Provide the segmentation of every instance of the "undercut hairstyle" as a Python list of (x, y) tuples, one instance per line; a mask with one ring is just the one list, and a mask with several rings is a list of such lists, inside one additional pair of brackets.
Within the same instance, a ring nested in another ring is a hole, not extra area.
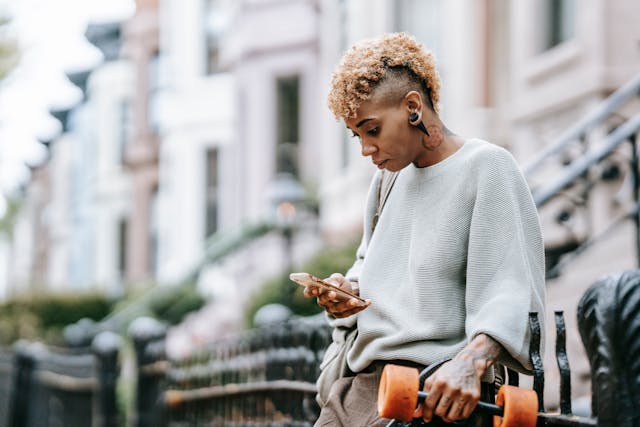
[(328, 99), (328, 106), (337, 119), (345, 120), (356, 117), (357, 111), (363, 101), (374, 98), (382, 102), (392, 104), (400, 102), (408, 91), (417, 90), (434, 112), (439, 113), (440, 80), (437, 70), (433, 53), (427, 50), (412, 37), (405, 33), (391, 33), (377, 38), (364, 40), (355, 44), (344, 54), (340, 63), (333, 72)]

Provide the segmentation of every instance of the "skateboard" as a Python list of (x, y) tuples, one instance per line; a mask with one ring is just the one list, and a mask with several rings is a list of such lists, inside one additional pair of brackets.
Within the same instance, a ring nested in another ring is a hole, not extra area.
[[(407, 422), (420, 417), (415, 410), (419, 402), (423, 401), (428, 397), (428, 393), (420, 390), (420, 374), (417, 368), (388, 364), (383, 370), (378, 392), (377, 409), (380, 417)], [(537, 395), (533, 390), (507, 385), (502, 385), (499, 390), (496, 399), (496, 404), (479, 401), (475, 411), (483, 412), (494, 416), (494, 427), (535, 427), (538, 416), (538, 402)], [(388, 425), (396, 425), (393, 421)]]

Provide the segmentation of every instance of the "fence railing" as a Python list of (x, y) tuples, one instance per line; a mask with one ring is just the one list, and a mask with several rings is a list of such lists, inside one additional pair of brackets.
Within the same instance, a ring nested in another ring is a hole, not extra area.
[[(246, 425), (257, 426), (312, 426), (320, 411), (315, 401), (315, 384), (323, 354), (331, 339), (330, 330), (323, 317), (314, 316), (251, 330), (207, 346), (187, 358), (167, 362), (161, 349), (164, 342), (160, 336), (144, 332), (134, 336), (139, 360), (143, 361), (138, 370), (138, 382), (144, 389), (138, 389), (138, 426), (164, 425), (173, 426), (191, 425), (234, 426)], [(145, 414), (163, 414), (162, 424)], [(148, 339), (145, 346), (139, 336), (153, 337)]]
[[(146, 320), (146, 328), (138, 328), (133, 334), (138, 356), (138, 427), (157, 426), (312, 426), (319, 412), (315, 399), (315, 380), (324, 351), (331, 339), (330, 330), (322, 316), (306, 319), (298, 319), (266, 328), (251, 330), (205, 346), (189, 357), (179, 360), (167, 360), (164, 349), (164, 329)], [(556, 358), (560, 375), (560, 400), (557, 413), (547, 413), (542, 410), (538, 418), (538, 426), (617, 426), (628, 427), (640, 425), (640, 284), (640, 269), (605, 278), (593, 285), (581, 300), (578, 321), (581, 335), (591, 362), (594, 386), (592, 395), (593, 417), (580, 417), (572, 414), (571, 399), (570, 366), (566, 351), (566, 332), (562, 312), (555, 312)], [(544, 408), (544, 370), (539, 352), (541, 333), (537, 315), (531, 314), (531, 359), (534, 367), (533, 386), (539, 397), (540, 407)], [(509, 384), (517, 384), (517, 377), (509, 372)]]
[(118, 375), (117, 357), (120, 345), (120, 337), (109, 332), (104, 332), (96, 337), (91, 347), (74, 349), (49, 347), (42, 344), (23, 341), (16, 344), (13, 348), (0, 351), (0, 426), (19, 427), (65, 426), (72, 427), (114, 427), (118, 425), (118, 419), (115, 394)]
[(162, 401), (162, 393), (166, 386), (166, 378), (169, 366), (165, 351), (165, 340), (167, 329), (165, 325), (151, 318), (137, 318), (130, 326), (129, 333), (133, 341), (136, 355), (137, 380), (135, 410), (133, 417), (133, 426), (162, 426), (167, 425), (165, 406)]
[(2, 416), (2, 414), (8, 414), (10, 409), (12, 390), (12, 386), (14, 374), (14, 352), (12, 348), (0, 348), (0, 427), (8, 427), (8, 416)]
[[(315, 400), (315, 381), (324, 352), (331, 340), (331, 330), (322, 315), (294, 320), (244, 332), (205, 346), (188, 357), (172, 360), (166, 356), (166, 326), (144, 317), (135, 321), (129, 331), (136, 350), (137, 384), (135, 412), (132, 424), (139, 427), (188, 426), (241, 426), (300, 427), (312, 425), (320, 412)], [(94, 339), (90, 348), (58, 349), (34, 343), (22, 343), (0, 352), (0, 427), (62, 426), (69, 427), (91, 426), (108, 427), (119, 425), (115, 396), (120, 340), (114, 333), (104, 332)], [(606, 277), (595, 284), (583, 295), (578, 308), (578, 326), (591, 364), (592, 386), (592, 417), (579, 417), (572, 414), (571, 399), (570, 366), (566, 351), (564, 319), (561, 312), (556, 312), (556, 358), (560, 374), (559, 413), (540, 412), (537, 426), (604, 426), (637, 427), (640, 422), (640, 269)], [(545, 374), (539, 352), (541, 333), (537, 315), (532, 314), (530, 319), (533, 383), (541, 408), (545, 408), (543, 391)], [(517, 385), (517, 376), (510, 372), (508, 378), (510, 384)]]

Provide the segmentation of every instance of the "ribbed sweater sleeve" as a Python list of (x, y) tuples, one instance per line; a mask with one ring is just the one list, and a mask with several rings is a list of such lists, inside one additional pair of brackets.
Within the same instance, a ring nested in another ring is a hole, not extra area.
[(521, 372), (530, 370), (528, 312), (533, 311), (543, 312), (544, 303), (544, 270), (543, 245), (539, 229), (537, 213), (528, 186), (510, 154), (506, 152), (497, 152), (486, 162), (480, 163), (474, 172), (477, 177), (475, 200), (469, 233), (466, 275), (466, 310), (465, 329), (467, 337), (472, 340), (478, 333), (485, 333), (501, 343), (514, 360), (504, 359), (502, 363)]

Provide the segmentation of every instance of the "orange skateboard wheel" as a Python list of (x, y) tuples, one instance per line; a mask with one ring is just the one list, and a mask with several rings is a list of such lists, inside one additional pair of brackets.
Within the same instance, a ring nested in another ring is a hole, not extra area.
[(404, 421), (411, 421), (418, 402), (419, 380), (419, 373), (417, 369), (409, 367), (397, 365), (387, 364), (383, 370), (379, 386), (377, 406), (379, 417)]
[(503, 407), (503, 416), (494, 416), (494, 427), (535, 427), (537, 422), (538, 404), (538, 399), (535, 391), (507, 385), (502, 385), (499, 390), (496, 399), (496, 404)]

